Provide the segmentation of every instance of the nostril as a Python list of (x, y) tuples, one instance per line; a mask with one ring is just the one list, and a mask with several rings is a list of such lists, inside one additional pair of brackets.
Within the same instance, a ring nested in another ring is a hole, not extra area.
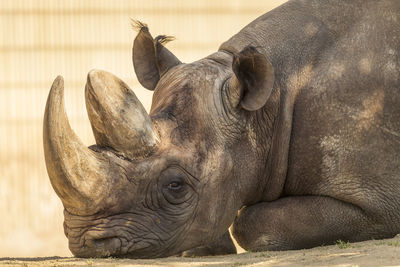
[(118, 255), (121, 249), (122, 243), (120, 239), (116, 237), (106, 237), (104, 238), (88, 239), (87, 238), (85, 243), (87, 248), (92, 251), (91, 252), (92, 256), (99, 257), (108, 257), (114, 255)]
[(104, 238), (95, 240), (96, 246), (99, 247), (116, 247), (114, 248), (120, 247), (121, 243), (120, 239), (118, 238), (112, 237), (114, 238)]

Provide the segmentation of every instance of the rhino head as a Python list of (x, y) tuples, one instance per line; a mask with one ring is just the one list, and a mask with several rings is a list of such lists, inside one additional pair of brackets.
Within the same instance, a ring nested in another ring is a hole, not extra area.
[(44, 148), (46, 165), (52, 185), (64, 205), (64, 228), (72, 253), (79, 257), (120, 257), (145, 258), (168, 256), (209, 242), (223, 234), (232, 222), (239, 208), (257, 197), (261, 190), (260, 185), (251, 181), (260, 174), (260, 145), (255, 137), (257, 130), (253, 129), (254, 115), (265, 104), (271, 93), (274, 79), (272, 67), (263, 55), (249, 47), (238, 53), (218, 52), (192, 64), (182, 64), (163, 44), (170, 38), (163, 36), (153, 38), (145, 25), (139, 24), (140, 29), (133, 46), (133, 62), (138, 79), (143, 86), (154, 91), (151, 112), (147, 113), (135, 95), (124, 82), (106, 71), (94, 70), (89, 73), (85, 90), (86, 106), (97, 144), (87, 148), (71, 129), (64, 109), (63, 90), (63, 78), (57, 77), (53, 84), (48, 97), (44, 119)]

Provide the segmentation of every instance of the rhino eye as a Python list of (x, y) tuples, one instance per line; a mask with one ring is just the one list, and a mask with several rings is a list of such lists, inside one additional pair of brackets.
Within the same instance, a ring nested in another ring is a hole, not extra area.
[(182, 183), (177, 181), (173, 181), (175, 182), (172, 182), (167, 185), (168, 189), (169, 189), (173, 191), (180, 191), (178, 190), (182, 189)]
[[(185, 196), (187, 192), (187, 187), (183, 179), (183, 178), (174, 176), (168, 179), (170, 181), (166, 186), (165, 191), (165, 195), (168, 200), (174, 199), (179, 202), (179, 200), (182, 200)], [(174, 202), (176, 201), (171, 201)]]
[(162, 193), (167, 201), (172, 204), (179, 204), (185, 202), (190, 195), (190, 187), (185, 181), (185, 174), (179, 168), (174, 167), (166, 170), (160, 175), (161, 189)]

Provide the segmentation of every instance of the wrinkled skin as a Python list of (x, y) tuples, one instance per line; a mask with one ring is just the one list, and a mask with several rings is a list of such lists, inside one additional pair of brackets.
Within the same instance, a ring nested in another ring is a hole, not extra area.
[[(305, 248), (333, 243), (338, 240), (355, 241), (392, 236), (400, 232), (400, 104), (400, 1), (293, 0), (257, 19), (221, 46), (219, 51), (201, 60), (188, 64), (181, 63), (164, 45), (169, 38), (164, 36), (153, 38), (145, 25), (138, 23), (139, 32), (133, 46), (133, 62), (138, 79), (144, 87), (154, 91), (151, 110), (148, 116), (128, 86), (111, 74), (103, 71), (90, 71), (86, 88), (86, 103), (96, 142), (90, 149), (84, 147), (70, 129), (63, 107), (63, 81), (57, 78), (49, 95), (44, 122), (44, 141), (46, 164), (53, 187), (63, 202), (65, 219), (64, 228), (73, 255), (81, 257), (164, 257), (201, 246), (217, 251), (219, 239), (226, 241), (228, 227), (232, 224), (232, 234), (241, 246), (249, 250), (276, 250)], [(231, 253), (235, 250), (229, 245), (217, 253)]]

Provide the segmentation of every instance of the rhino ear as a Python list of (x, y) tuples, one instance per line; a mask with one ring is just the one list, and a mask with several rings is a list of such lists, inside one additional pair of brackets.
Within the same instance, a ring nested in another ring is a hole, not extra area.
[(249, 111), (254, 111), (263, 107), (267, 101), (272, 91), (274, 83), (274, 70), (271, 64), (265, 56), (259, 52), (253, 47), (250, 46), (245, 48), (239, 53), (234, 55), (232, 66), (234, 74), (230, 80), (229, 87), (231, 97), (232, 96), (236, 96), (235, 107), (240, 103), (241, 107)]
[(133, 23), (135, 28), (139, 29), (139, 32), (134, 41), (132, 52), (133, 63), (135, 72), (140, 83), (146, 88), (150, 90), (154, 90), (161, 76), (167, 72), (171, 68), (181, 63), (164, 45), (166, 42), (173, 40), (173, 38), (168, 36), (159, 36), (153, 39), (146, 25), (140, 22), (134, 21)]

